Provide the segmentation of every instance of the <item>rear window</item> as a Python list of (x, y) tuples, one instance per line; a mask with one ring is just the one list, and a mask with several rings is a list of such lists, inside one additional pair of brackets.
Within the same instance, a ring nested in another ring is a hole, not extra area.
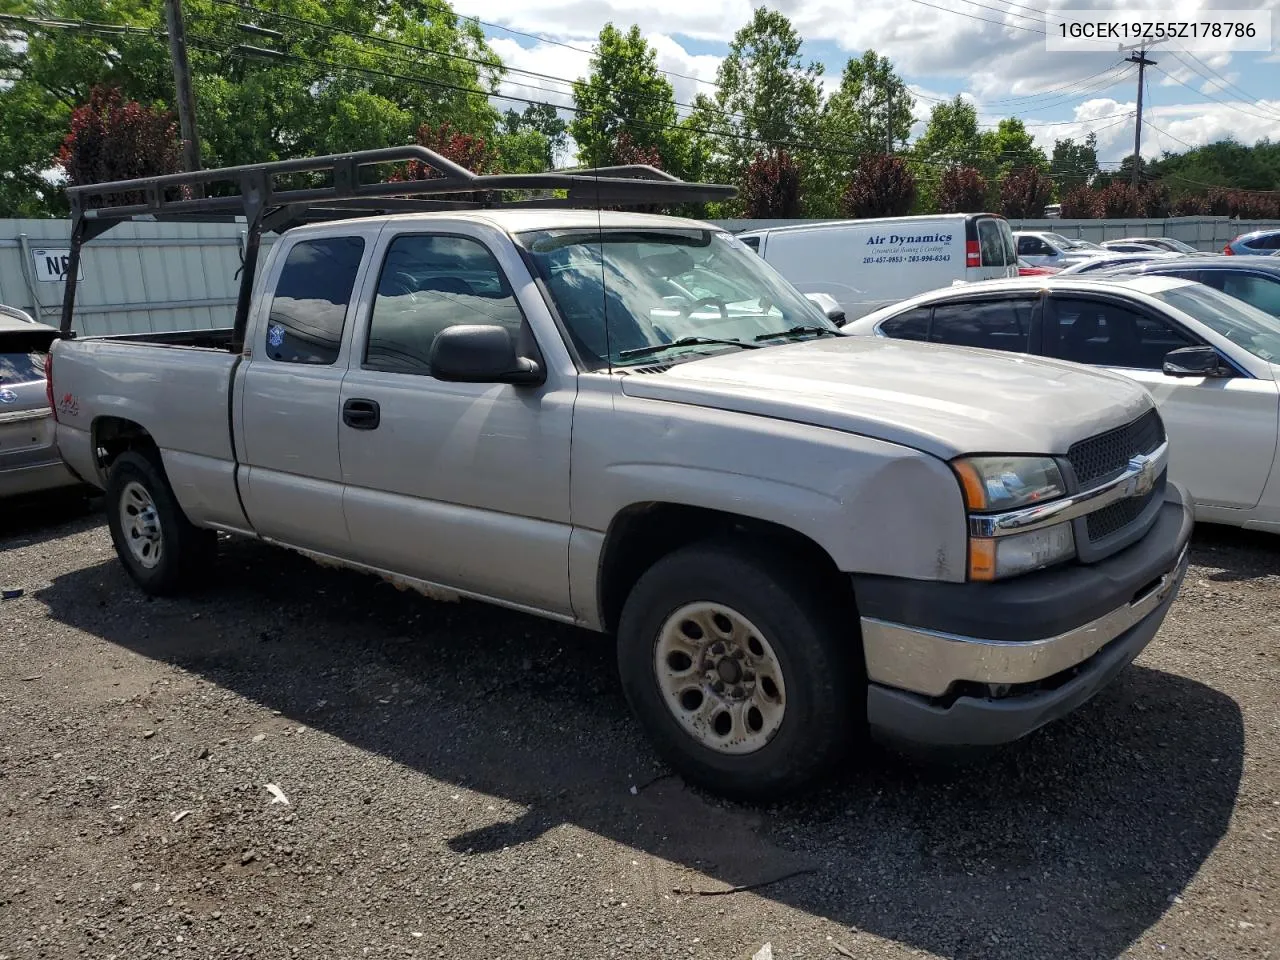
[(31, 352), (10, 352), (0, 353), (0, 384), (17, 384), (43, 380), (45, 353), (33, 351)]
[(978, 221), (977, 227), (982, 267), (1001, 267), (1016, 264), (1016, 254), (1014, 250), (1012, 234), (1008, 227), (1007, 222), (990, 218), (985, 218)]

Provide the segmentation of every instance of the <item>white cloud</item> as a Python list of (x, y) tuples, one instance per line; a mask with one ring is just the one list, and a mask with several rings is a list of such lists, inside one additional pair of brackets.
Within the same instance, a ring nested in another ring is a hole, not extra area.
[[(1082, 136), (1096, 129), (1103, 159), (1116, 159), (1131, 150), (1133, 121), (1117, 116), (1133, 110), (1136, 72), (1121, 63), (1123, 53), (1046, 53), (1043, 22), (1025, 6), (1005, 4), (1005, 15), (958, 0), (927, 0), (955, 12), (945, 12), (912, 0), (862, 0), (855, 17), (841, 0), (772, 0), (771, 5), (787, 15), (806, 42), (806, 56), (822, 50), (827, 61), (826, 83), (837, 84), (843, 59), (869, 48), (889, 57), (919, 95), (914, 113), (916, 136), (934, 103), (959, 91), (977, 103), (983, 124), (991, 126), (1002, 116), (1020, 116), (1046, 149), (1057, 139)], [(677, 100), (688, 104), (699, 91), (708, 92), (723, 50), (735, 31), (749, 20), (755, 0), (706, 0), (698, 4), (666, 0), (511, 0), (459, 0), (454, 4), (460, 13), (589, 48), (604, 23), (638, 24), (658, 52), (659, 66), (670, 73)], [(1195, 58), (1176, 50), (1155, 51), (1159, 66), (1147, 71), (1149, 120), (1178, 138), (1197, 145), (1229, 135), (1248, 143), (1274, 132), (1277, 101), (1254, 103), (1242, 99), (1239, 83), (1248, 91), (1275, 89), (1277, 54), (1199, 53)], [(491, 44), (510, 66), (569, 79), (585, 74), (590, 55), (550, 44), (500, 37)], [(566, 105), (572, 102), (569, 85), (513, 73), (503, 83), (502, 93)], [(1138, 17), (1142, 11), (1176, 9), (1180, 15), (1206, 9), (1242, 9), (1240, 1), (1132, 0), (1124, 8)], [(1047, 9), (1117, 8), (1116, 0), (1047, 0)], [(716, 45), (717, 54), (691, 53), (675, 36)], [(1158, 154), (1157, 136), (1144, 136), (1144, 154)], [(1256, 0), (1247, 7), (1278, 10), (1280, 0)], [(1185, 148), (1166, 137), (1166, 147)]]

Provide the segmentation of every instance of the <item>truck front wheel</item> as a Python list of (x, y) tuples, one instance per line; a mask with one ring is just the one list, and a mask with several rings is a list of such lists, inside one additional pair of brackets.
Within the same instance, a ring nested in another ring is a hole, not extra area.
[(117, 554), (131, 577), (145, 592), (155, 595), (170, 595), (189, 587), (207, 570), (216, 550), (216, 533), (192, 525), (180, 507), (157, 459), (135, 451), (120, 454), (112, 465), (107, 484), (106, 503), (110, 531)]
[(718, 793), (751, 800), (770, 800), (796, 793), (830, 771), (843, 756), (865, 722), (865, 691), (856, 626), (824, 587), (827, 582), (804, 567), (752, 543), (729, 540), (695, 544), (663, 557), (639, 579), (624, 605), (618, 632), (618, 664), (627, 699), (660, 753), (687, 780)]

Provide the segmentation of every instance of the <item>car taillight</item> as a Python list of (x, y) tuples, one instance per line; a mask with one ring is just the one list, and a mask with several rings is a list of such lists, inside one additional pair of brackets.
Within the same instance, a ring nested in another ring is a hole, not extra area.
[(979, 244), (978, 240), (970, 240), (966, 242), (966, 267), (981, 267), (981, 256)]
[(1234, 252), (1230, 244), (1227, 244), (1223, 249), (1222, 253), (1225, 255), (1234, 255)]
[(53, 366), (53, 354), (50, 352), (45, 354), (44, 365), (44, 372), (46, 383), (46, 393), (47, 401), (52, 412), (55, 420), (57, 420), (57, 414), (54, 402), (54, 393), (52, 380)]

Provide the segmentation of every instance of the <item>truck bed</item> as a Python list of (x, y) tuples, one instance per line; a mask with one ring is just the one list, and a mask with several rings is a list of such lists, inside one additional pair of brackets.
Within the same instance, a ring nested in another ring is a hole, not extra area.
[(85, 480), (101, 487), (106, 483), (96, 459), (102, 436), (116, 430), (145, 429), (159, 448), (167, 475), (184, 510), (194, 522), (244, 523), (235, 488), (235, 465), (230, 418), (233, 371), (241, 358), (227, 351), (231, 331), (185, 332), (68, 339), (55, 342), (52, 348), (53, 395), (59, 448), (65, 461)]

